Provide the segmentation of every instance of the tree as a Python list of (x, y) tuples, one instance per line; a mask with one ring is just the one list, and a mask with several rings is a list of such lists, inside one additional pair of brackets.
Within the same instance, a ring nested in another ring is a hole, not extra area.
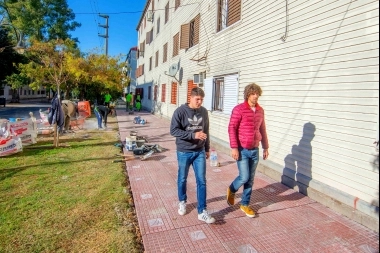
[[(28, 57), (31, 61), (25, 64), (19, 64), (18, 68), (20, 72), (19, 76), (29, 78), (30, 82), (29, 86), (33, 89), (39, 88), (41, 84), (50, 86), (50, 84), (54, 84), (53, 88), (59, 95), (61, 86), (65, 84), (70, 79), (70, 74), (67, 70), (67, 63), (66, 59), (68, 55), (75, 54), (76, 50), (74, 47), (75, 43), (71, 40), (68, 39), (64, 40), (59, 39), (46, 42), (41, 42), (36, 40), (32, 41), (32, 45), (28, 48), (27, 53)], [(55, 133), (54, 144), (55, 148), (59, 146), (59, 134), (57, 130), (57, 126), (55, 123), (54, 127)], [(16, 81), (17, 79), (13, 76)]]
[[(29, 86), (33, 89), (37, 89), (42, 85), (53, 88), (59, 94), (60, 90), (66, 90), (66, 94), (69, 94), (71, 90), (77, 90), (89, 88), (94, 92), (95, 96), (100, 94), (106, 90), (117, 92), (121, 92), (123, 74), (122, 70), (123, 62), (122, 64), (119, 57), (110, 57), (103, 55), (92, 54), (84, 56), (80, 54), (79, 50), (75, 48), (75, 42), (69, 39), (63, 40), (60, 39), (47, 42), (32, 40), (31, 46), (27, 49), (26, 54), (30, 62), (18, 64), (18, 71), (21, 73), (13, 75), (7, 79), (12, 85), (17, 86), (25, 80), (29, 80)], [(57, 135), (54, 144), (57, 148), (59, 144), (59, 139)]]
[(13, 48), (13, 44), (8, 35), (8, 30), (1, 27), (0, 28), (0, 78), (0, 82), (4, 80), (6, 76), (10, 75), (15, 72), (17, 71), (15, 64), (23, 62), (25, 62), (25, 57), (24, 57), (16, 52)]
[(0, 0), (0, 16), (4, 16), (8, 23), (9, 23), (16, 27), (20, 30), (28, 37), (42, 41), (42, 40), (47, 41), (53, 39), (60, 38), (64, 40), (72, 37), (69, 32), (74, 30), (81, 25), (78, 22), (74, 21), (75, 15), (69, 7), (66, 0)]

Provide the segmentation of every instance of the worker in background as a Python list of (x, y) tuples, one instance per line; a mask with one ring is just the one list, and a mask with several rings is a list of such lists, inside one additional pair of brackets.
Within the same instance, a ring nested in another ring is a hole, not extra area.
[[(98, 124), (98, 130), (104, 130), (106, 127), (107, 129), (107, 117), (110, 112), (110, 110), (108, 107), (101, 105), (99, 105), (95, 104), (94, 108), (94, 112), (97, 118)], [(102, 126), (102, 120), (104, 123), (104, 129)]]
[(109, 94), (108, 90), (104, 97), (104, 105), (108, 107), (109, 107), (110, 102), (112, 98), (113, 97)]

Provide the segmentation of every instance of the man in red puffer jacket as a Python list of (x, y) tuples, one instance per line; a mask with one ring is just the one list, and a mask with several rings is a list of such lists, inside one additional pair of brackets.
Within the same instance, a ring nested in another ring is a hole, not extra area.
[(255, 217), (255, 213), (249, 206), (253, 185), (254, 178), (259, 159), (259, 143), (261, 142), (263, 150), (263, 160), (267, 159), (269, 155), (268, 149), (269, 147), (265, 123), (263, 108), (258, 105), (258, 100), (262, 93), (261, 87), (254, 83), (253, 83), (245, 87), (244, 96), (244, 103), (237, 105), (233, 110), (230, 120), (228, 131), (229, 131), (230, 145), (232, 152), (232, 156), (237, 162), (239, 172), (238, 176), (227, 189), (227, 202), (230, 206), (234, 205), (235, 199), (235, 194), (241, 186), (244, 186), (240, 209), (249, 217)]

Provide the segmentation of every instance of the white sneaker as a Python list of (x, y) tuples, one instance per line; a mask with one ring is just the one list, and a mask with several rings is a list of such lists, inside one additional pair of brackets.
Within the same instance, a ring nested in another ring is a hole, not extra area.
[(186, 214), (186, 203), (185, 201), (181, 201), (179, 204), (178, 214), (182, 216)]
[(198, 215), (198, 220), (200, 220), (206, 222), (207, 224), (211, 224), (215, 222), (216, 221), (215, 218), (212, 217), (207, 211), (208, 210), (204, 210), (203, 213), (199, 214)]

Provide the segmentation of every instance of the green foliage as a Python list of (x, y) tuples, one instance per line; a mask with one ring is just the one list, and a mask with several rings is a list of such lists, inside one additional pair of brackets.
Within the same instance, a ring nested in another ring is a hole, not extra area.
[(30, 79), (22, 73), (20, 74), (15, 74), (15, 73), (11, 75), (6, 77), (6, 81), (9, 86), (11, 86), (12, 89), (16, 89), (21, 88), (25, 85), (27, 85), (30, 83)]
[(59, 38), (64, 39), (71, 38), (69, 32), (75, 30), (75, 28), (80, 27), (79, 23), (74, 21), (75, 15), (69, 7), (66, 0), (0, 0), (0, 15), (6, 17), (6, 20), (23, 32), (26, 36), (34, 39), (47, 41), (53, 39)]
[(125, 77), (121, 70), (122, 64), (119, 57), (108, 57), (104, 55), (90, 54), (83, 57), (75, 47), (75, 42), (69, 39), (63, 40), (52, 40), (48, 42), (44, 42), (33, 40), (26, 53), (31, 62), (18, 64), (18, 70), (20, 73), (18, 77), (12, 76), (9, 80), (13, 82), (15, 87), (20, 84), (19, 80), (30, 80), (29, 86), (35, 89), (43, 85), (56, 91), (61, 90), (66, 91), (66, 96), (69, 96), (73, 90), (79, 91), (81, 99), (93, 100), (97, 99), (99, 101), (106, 90), (110, 92), (115, 99), (122, 91), (122, 79)]

